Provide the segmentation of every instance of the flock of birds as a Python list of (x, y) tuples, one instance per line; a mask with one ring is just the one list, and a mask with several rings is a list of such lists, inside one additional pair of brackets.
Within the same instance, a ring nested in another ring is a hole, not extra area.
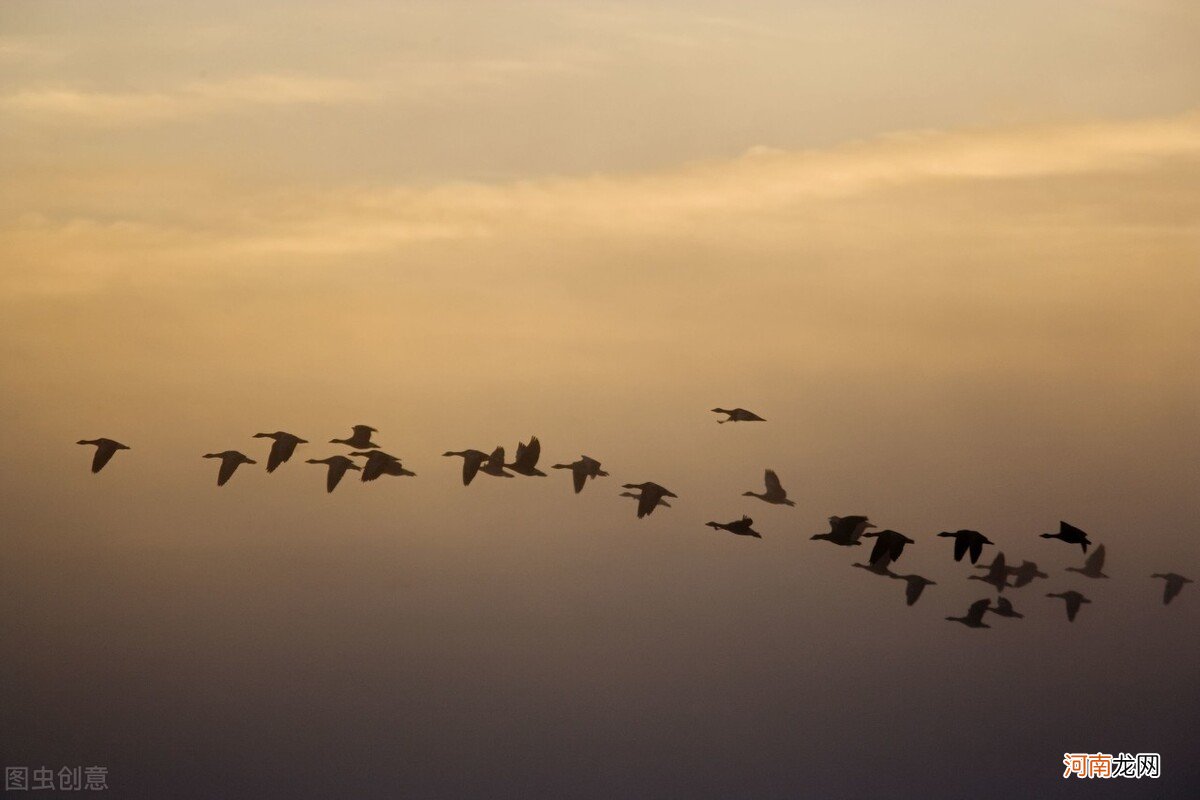
[[(1008, 565), (1003, 552), (997, 552), (989, 565), (977, 564), (984, 547), (995, 544), (977, 530), (941, 532), (936, 536), (953, 539), (953, 557), (957, 563), (968, 557), (971, 564), (986, 574), (967, 576), (991, 585), (998, 592), (994, 605), (990, 596), (973, 602), (964, 616), (945, 618), (972, 628), (990, 628), (984, 620), (988, 611), (1002, 617), (1023, 618), (1003, 594), (1004, 588), (1022, 588), (1037, 579), (1049, 578), (1033, 561), (1024, 560), (1019, 566)], [(829, 517), (830, 530), (810, 537), (844, 547), (863, 546), (863, 539), (875, 539), (867, 563), (852, 564), (874, 574), (906, 582), (907, 605), (915, 604), (932, 580), (916, 574), (900, 575), (891, 569), (914, 540), (892, 529), (868, 531), (876, 527), (866, 516)], [(384, 476), (415, 476), (400, 461), (371, 440), (377, 429), (364, 425), (355, 425), (349, 438), (329, 440), (352, 449), (348, 456), (340, 454), (318, 459), (306, 459), (306, 463), (326, 466), (326, 491), (333, 492), (348, 471), (360, 472), (361, 481), (368, 482)], [(507, 464), (504, 446), (488, 452), (472, 449), (445, 452), (443, 456), (463, 458), (462, 483), (467, 486), (480, 474), (504, 478), (548, 475), (537, 467), (541, 452), (540, 440), (533, 436), (528, 443), (518, 443), (514, 460)], [(637, 518), (648, 516), (661, 506), (671, 508), (666, 498), (677, 498), (676, 494), (656, 482), (623, 485), (620, 496), (637, 499)], [(253, 437), (273, 440), (265, 469), (270, 473), (291, 459), (299, 445), (309, 442), (288, 432), (256, 433)], [(582, 491), (588, 480), (608, 476), (597, 459), (584, 455), (572, 462), (551, 467), (571, 471), (575, 494)], [(259, 463), (238, 450), (204, 454), (203, 458), (220, 460), (217, 485), (226, 485), (240, 465)], [(794, 506), (774, 470), (765, 470), (765, 492), (746, 491), (742, 494), (775, 505)], [(76, 442), (96, 447), (91, 472), (98, 473), (118, 451), (131, 448), (107, 437)], [(1040, 533), (1040, 537), (1080, 546), (1085, 556), (1092, 542), (1083, 530), (1062, 521), (1057, 533)], [(1105, 547), (1101, 544), (1086, 558), (1083, 566), (1065, 568), (1090, 579), (1104, 579)], [(729, 522), (707, 522), (707, 527), (741, 536), (761, 538), (749, 516)], [(1155, 573), (1150, 577), (1165, 580), (1163, 603), (1168, 605), (1191, 580), (1177, 573)], [(1080, 592), (1071, 590), (1046, 595), (1064, 600), (1068, 620), (1073, 622), (1082, 605), (1092, 602)], [(761, 416), (742, 408), (726, 409), (716, 408), (712, 411), (726, 416), (718, 422), (765, 422)], [(352, 458), (363, 458), (361, 465)]]

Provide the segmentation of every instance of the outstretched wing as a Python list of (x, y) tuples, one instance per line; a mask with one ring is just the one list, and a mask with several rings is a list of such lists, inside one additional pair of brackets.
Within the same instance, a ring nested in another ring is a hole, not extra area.
[(638, 498), (638, 519), (651, 514), (658, 504), (659, 496), (655, 493), (643, 490)]
[(223, 486), (233, 475), (240, 463), (238, 459), (227, 457), (222, 457), (217, 483), (218, 486)]
[(586, 464), (581, 463), (577, 463), (571, 467), (574, 491), (577, 494), (581, 492), (584, 487), (588, 476)]
[(535, 468), (540, 457), (541, 447), (540, 442), (536, 436), (533, 436), (525, 447), (523, 457), (519, 456), (518, 460), (530, 469)]
[(1163, 600), (1164, 605), (1169, 604), (1173, 598), (1177, 596), (1181, 592), (1183, 585), (1183, 581), (1175, 581), (1168, 578), (1165, 586)]
[(289, 459), (295, 448), (295, 443), (283, 438), (277, 438), (273, 442), (269, 455), (267, 467), (266, 468), (268, 472), (272, 472), (280, 465)]
[(886, 537), (880, 536), (876, 539), (870, 558), (870, 564), (876, 565), (883, 559), (891, 560), (890, 552), (891, 548), (889, 543)]
[(906, 580), (906, 595), (907, 605), (911, 606), (915, 604), (921, 595), (926, 585), (925, 581)]
[(975, 622), (981, 622), (984, 614), (990, 605), (990, 599), (985, 598), (974, 602), (970, 606), (966, 616), (968, 620)]
[[(961, 561), (971, 544), (964, 536), (960, 535), (955, 537), (954, 554), (955, 561)], [(976, 555), (971, 558), (973, 564), (978, 555)]]
[(1105, 546), (1102, 544), (1085, 560), (1085, 569), (1089, 571), (1101, 572), (1105, 559)]
[(111, 459), (116, 452), (117, 448), (105, 442), (98, 444), (94, 455), (91, 470), (94, 473), (98, 473)]
[[(348, 462), (336, 461), (329, 464), (327, 475), (327, 492), (332, 493), (343, 477), (348, 468)], [(364, 426), (355, 426), (358, 427), (366, 427)]]
[(469, 485), (477, 474), (484, 461), (482, 454), (477, 455), (470, 455), (464, 456), (462, 474), (462, 478), (464, 486)]
[(764, 481), (768, 494), (785, 493), (776, 473), (773, 470), (767, 469), (764, 475)]
[(982, 552), (983, 543), (981, 539), (976, 537), (969, 543), (970, 553), (970, 559), (972, 564), (976, 563)]

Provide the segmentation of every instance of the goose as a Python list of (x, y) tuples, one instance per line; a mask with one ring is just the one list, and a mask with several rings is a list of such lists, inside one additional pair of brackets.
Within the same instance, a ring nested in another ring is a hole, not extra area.
[(954, 559), (960, 562), (969, 550), (971, 563), (975, 564), (981, 554), (983, 546), (993, 544), (990, 540), (977, 531), (963, 529), (953, 532), (940, 532), (937, 536), (955, 539), (954, 550)]
[(983, 622), (983, 616), (990, 606), (990, 600), (986, 598), (973, 602), (968, 610), (966, 615), (962, 617), (955, 617), (949, 616), (944, 619), (950, 621), (956, 621), (973, 628), (989, 628), (990, 626)]
[(326, 484), (328, 493), (332, 493), (348, 470), (362, 471), (363, 470), (348, 457), (340, 455), (336, 455), (322, 459), (308, 459), (305, 463), (325, 465), (328, 467)]
[(254, 464), (258, 463), (239, 451), (228, 450), (223, 452), (205, 454), (203, 458), (210, 459), (215, 458), (221, 460), (217, 482), (217, 486), (223, 486), (232, 476), (240, 464)]
[(1085, 559), (1085, 563), (1082, 568), (1068, 567), (1064, 569), (1067, 571), (1074, 571), (1090, 578), (1109, 578), (1102, 571), (1105, 559), (1105, 546), (1102, 544), (1096, 548), (1094, 552)]
[(750, 517), (743, 515), (742, 519), (727, 523), (709, 522), (705, 525), (716, 530), (724, 530), (740, 536), (748, 536), (756, 538), (762, 538), (761, 534), (753, 530), (752, 526), (753, 521)]
[(886, 557), (888, 563), (898, 560), (903, 551), (906, 544), (911, 544), (915, 541), (894, 530), (887, 529), (880, 531), (861, 534), (865, 538), (876, 537), (876, 542), (869, 559), (871, 563), (875, 563)]
[(1000, 592), (1008, 585), (1007, 581), (1008, 571), (1005, 562), (1004, 554), (1001, 552), (995, 556), (986, 576), (972, 575), (968, 576), (968, 579), (974, 579), (983, 581), (992, 585)]
[(505, 451), (503, 447), (499, 446), (492, 452), (481, 466), (479, 471), (485, 474), (497, 477), (513, 477), (513, 475), (505, 471)]
[(860, 540), (864, 532), (868, 527), (877, 527), (868, 521), (866, 516), (853, 515), (845, 517), (830, 516), (829, 521), (831, 529), (828, 533), (812, 535), (810, 539), (819, 540), (826, 540), (841, 546), (857, 546), (863, 544)]
[(1183, 576), (1173, 573), (1156, 573), (1151, 575), (1152, 578), (1160, 578), (1166, 580), (1163, 598), (1163, 604), (1167, 605), (1179, 594), (1185, 584), (1193, 581)]
[(118, 450), (126, 450), (131, 449), (126, 445), (111, 439), (101, 437), (93, 440), (78, 440), (77, 445), (92, 445), (97, 448), (93, 457), (91, 469), (91, 473), (98, 473), (109, 461)]
[(308, 443), (304, 439), (282, 431), (271, 433), (256, 433), (253, 438), (269, 438), (273, 440), (266, 468), (269, 473), (274, 471), (277, 467), (286, 462), (291, 458), (298, 444)]
[(514, 462), (505, 466), (512, 471), (525, 476), (547, 476), (544, 472), (535, 467), (540, 457), (541, 446), (537, 436), (532, 436), (528, 444), (518, 443)]
[(639, 519), (652, 513), (663, 497), (677, 498), (677, 495), (659, 484), (652, 482), (647, 482), (640, 484), (624, 484), (622, 488), (640, 490), (637, 515)]
[(742, 408), (729, 409), (715, 408), (711, 412), (727, 415), (727, 419), (722, 420), (718, 420), (718, 424), (722, 424), (728, 422), (753, 421), (767, 421), (755, 413)]
[(866, 570), (880, 576), (897, 577), (889, 568), (890, 561), (885, 554), (881, 561), (866, 564), (858, 562), (854, 562), (852, 566)]
[[(622, 492), (618, 496), (632, 498), (640, 500), (640, 494), (636, 494), (632, 492)], [(664, 499), (660, 499), (657, 504), (657, 505), (669, 508), (672, 506)]]
[(585, 483), (589, 478), (594, 479), (598, 477), (607, 477), (609, 473), (602, 470), (600, 462), (585, 455), (581, 455), (580, 459), (569, 464), (556, 464), (551, 467), (555, 469), (568, 469), (572, 471), (573, 483), (575, 494), (580, 493), (584, 487)]
[(361, 482), (373, 481), (384, 475), (395, 476), (414, 476), (414, 473), (404, 469), (399, 459), (381, 450), (372, 450), (364, 452), (351, 452), (350, 456), (358, 456), (367, 458), (361, 473)]
[(488, 454), (478, 450), (471, 449), (467, 449), (462, 451), (448, 451), (443, 454), (444, 457), (462, 457), (463, 461), (462, 478), (464, 487), (469, 485), (479, 471), (484, 462), (489, 458)]
[(1061, 593), (1048, 593), (1046, 597), (1060, 598), (1066, 601), (1066, 607), (1068, 620), (1073, 622), (1082, 604), (1092, 602), (1080, 593), (1072, 590)]
[(1012, 584), (1012, 588), (1020, 588), (1030, 583), (1036, 578), (1048, 578), (1047, 574), (1039, 570), (1036, 563), (1026, 560), (1018, 567), (1008, 567), (1008, 573), (1016, 578)]
[(1011, 603), (1007, 598), (999, 597), (996, 602), (996, 606), (986, 609), (1000, 616), (1012, 618), (1024, 618), (1023, 614), (1016, 612)]
[(795, 503), (787, 498), (787, 493), (782, 486), (774, 470), (766, 469), (764, 475), (764, 479), (766, 491), (760, 494), (752, 491), (745, 491), (742, 496), (755, 497), (771, 504), (780, 504), (794, 507)]
[(377, 448), (380, 446), (371, 441), (371, 434), (378, 432), (375, 428), (365, 425), (352, 425), (352, 435), (346, 439), (332, 439), (329, 443), (333, 443), (346, 445), (356, 450), (363, 450)]
[(890, 577), (906, 581), (906, 603), (909, 607), (915, 604), (923, 592), (926, 586), (935, 585), (937, 584), (933, 581), (918, 575), (898, 575), (894, 573), (890, 573)]
[(1040, 534), (1040, 538), (1057, 538), (1069, 544), (1079, 544), (1085, 554), (1091, 542), (1086, 533), (1080, 529), (1069, 524), (1064, 521), (1060, 521), (1060, 529), (1058, 533), (1044, 533)]

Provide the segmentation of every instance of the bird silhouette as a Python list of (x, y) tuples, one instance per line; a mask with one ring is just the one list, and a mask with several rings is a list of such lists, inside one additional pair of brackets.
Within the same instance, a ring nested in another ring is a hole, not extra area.
[(330, 443), (344, 444), (356, 450), (363, 450), (377, 448), (380, 446), (371, 441), (371, 434), (378, 432), (375, 428), (365, 425), (354, 425), (352, 428), (352, 436), (346, 439), (331, 439)]
[(856, 561), (852, 565), (853, 567), (860, 568), (877, 575), (883, 576), (896, 577), (889, 568), (890, 561), (885, 554), (883, 558), (878, 562), (865, 564)]
[(717, 408), (713, 408), (712, 412), (727, 415), (727, 419), (717, 421), (719, 425), (727, 422), (756, 421), (767, 421), (755, 413), (742, 408), (729, 409)]
[(955, 539), (954, 548), (954, 557), (956, 561), (961, 561), (966, 553), (970, 552), (970, 560), (972, 564), (976, 563), (982, 552), (983, 546), (993, 544), (990, 540), (977, 531), (963, 529), (953, 532), (941, 532), (937, 536)]
[(266, 468), (269, 473), (274, 471), (277, 467), (286, 462), (292, 457), (298, 444), (308, 443), (306, 440), (289, 433), (278, 431), (273, 433), (256, 433), (253, 438), (269, 438), (273, 440)]
[(205, 454), (203, 458), (210, 459), (215, 458), (221, 460), (217, 482), (217, 486), (223, 486), (232, 476), (240, 464), (254, 464), (258, 463), (239, 451), (228, 450), (223, 452)]
[(609, 473), (602, 470), (600, 462), (585, 455), (581, 455), (580, 459), (569, 464), (554, 464), (551, 468), (560, 469), (568, 469), (572, 471), (574, 491), (577, 494), (581, 492), (588, 478), (594, 479), (598, 477), (607, 477)]
[(1060, 531), (1057, 533), (1044, 533), (1040, 534), (1040, 538), (1057, 538), (1067, 543), (1080, 545), (1085, 554), (1091, 542), (1086, 533), (1080, 529), (1069, 524), (1064, 521), (1060, 521)]
[(463, 461), (462, 478), (464, 486), (469, 485), (479, 471), (481, 467), (489, 458), (489, 454), (473, 449), (469, 449), (461, 451), (448, 451), (442, 454), (446, 457), (462, 457)]
[(886, 557), (888, 563), (898, 560), (903, 551), (906, 544), (911, 544), (915, 541), (894, 530), (887, 529), (880, 531), (861, 534), (863, 538), (876, 537), (876, 542), (871, 554), (869, 561), (873, 564)]
[(1102, 571), (1105, 559), (1105, 546), (1101, 543), (1085, 560), (1085, 565), (1081, 568), (1069, 567), (1065, 568), (1066, 571), (1074, 571), (1090, 578), (1109, 578)]
[(996, 606), (986, 609), (1000, 616), (1015, 618), (1024, 618), (1023, 614), (1016, 612), (1011, 603), (1007, 598), (999, 597), (996, 602)]
[(1079, 592), (1072, 590), (1061, 593), (1048, 593), (1046, 597), (1060, 598), (1066, 601), (1066, 607), (1068, 620), (1073, 622), (1082, 604), (1092, 602)]
[(332, 493), (348, 470), (362, 471), (362, 469), (351, 458), (340, 455), (336, 455), (322, 459), (308, 459), (305, 463), (325, 465), (328, 467), (327, 474), (327, 493)]
[(914, 605), (922, 594), (926, 586), (935, 585), (937, 584), (933, 581), (915, 574), (909, 575), (898, 575), (894, 573), (889, 573), (890, 577), (906, 581), (906, 604), (910, 606)]
[(1008, 573), (1003, 552), (998, 552), (989, 568), (986, 576), (972, 575), (968, 576), (968, 579), (974, 579), (983, 581), (992, 585), (1000, 592), (1008, 585), (1007, 580)]
[(987, 628), (991, 627), (982, 621), (984, 615), (990, 606), (990, 600), (986, 598), (973, 602), (964, 617), (945, 617), (949, 621), (956, 621), (973, 628)]
[(351, 452), (350, 456), (357, 456), (366, 458), (361, 474), (361, 482), (373, 481), (384, 475), (393, 476), (413, 476), (416, 474), (405, 469), (398, 458), (379, 449), (362, 452)]
[(537, 436), (532, 436), (528, 444), (518, 443), (514, 463), (505, 465), (509, 469), (519, 474), (527, 476), (547, 476), (544, 472), (535, 467), (540, 457), (541, 446)]
[(505, 455), (505, 449), (501, 446), (495, 449), (481, 466), (478, 471), (491, 476), (511, 478), (513, 475), (505, 470), (506, 464), (504, 463)]
[(787, 498), (787, 493), (782, 486), (774, 470), (766, 469), (764, 475), (764, 479), (766, 491), (762, 494), (751, 491), (744, 492), (743, 496), (755, 497), (772, 504), (780, 504), (794, 507), (795, 503)]
[[(618, 496), (632, 498), (640, 500), (641, 496), (640, 494), (636, 494), (632, 492), (622, 492)], [(664, 499), (658, 499), (657, 505), (669, 508), (672, 506)]]
[(762, 539), (761, 534), (752, 528), (753, 521), (750, 517), (743, 515), (742, 519), (727, 523), (709, 522), (705, 525), (716, 530), (724, 530), (742, 536), (748, 536)]
[(1152, 578), (1161, 578), (1166, 580), (1163, 598), (1163, 604), (1167, 605), (1179, 594), (1185, 584), (1194, 581), (1181, 575), (1173, 573), (1156, 573), (1151, 575)]
[(831, 530), (827, 533), (814, 535), (809, 538), (816, 540), (826, 540), (841, 546), (857, 546), (863, 544), (860, 540), (864, 532), (868, 527), (877, 527), (868, 521), (866, 516), (853, 515), (844, 517), (832, 516), (829, 519)]
[(622, 488), (640, 490), (637, 514), (639, 519), (652, 513), (664, 496), (676, 499), (677, 495), (659, 484), (652, 482), (647, 482), (640, 484), (624, 484)]
[(101, 437), (93, 440), (78, 440), (77, 445), (92, 445), (97, 448), (93, 457), (91, 469), (91, 473), (98, 473), (109, 461), (118, 450), (126, 450), (131, 449), (126, 445), (111, 439)]
[(1036, 563), (1026, 560), (1018, 567), (1008, 567), (1008, 573), (1016, 579), (1011, 584), (1013, 588), (1020, 588), (1030, 583), (1036, 578), (1049, 578), (1046, 573), (1039, 571)]

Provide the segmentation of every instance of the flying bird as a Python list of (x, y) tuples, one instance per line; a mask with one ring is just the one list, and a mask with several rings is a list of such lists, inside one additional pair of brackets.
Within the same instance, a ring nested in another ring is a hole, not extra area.
[(94, 454), (91, 469), (92, 473), (98, 473), (109, 461), (118, 450), (129, 450), (128, 446), (114, 440), (102, 437), (92, 440), (78, 440), (77, 445), (92, 445), (97, 448)]
[(448, 451), (442, 454), (446, 457), (462, 457), (463, 461), (462, 478), (464, 487), (469, 485), (479, 471), (484, 462), (488, 460), (489, 454), (473, 449), (469, 449), (462, 451)]
[(254, 464), (258, 463), (239, 451), (228, 450), (217, 453), (204, 454), (203, 458), (210, 459), (215, 458), (221, 460), (217, 482), (217, 486), (223, 486), (232, 476), (240, 464)]
[(1012, 618), (1024, 618), (1023, 614), (1016, 612), (1011, 603), (1007, 598), (999, 597), (996, 602), (996, 606), (986, 609), (1000, 616)]
[(677, 498), (677, 495), (659, 484), (652, 482), (647, 482), (640, 484), (624, 484), (622, 488), (640, 490), (637, 515), (639, 519), (652, 513), (664, 497)]
[(777, 475), (774, 470), (766, 469), (764, 477), (766, 491), (762, 494), (751, 491), (744, 492), (742, 496), (749, 496), (758, 498), (768, 503), (795, 506), (795, 503), (787, 498), (787, 492), (782, 486)]
[(718, 424), (722, 424), (728, 422), (753, 421), (767, 421), (755, 413), (742, 408), (729, 409), (717, 408), (713, 408), (712, 412), (727, 415), (727, 419), (722, 420), (718, 420)]
[(395, 476), (414, 476), (415, 473), (405, 470), (398, 458), (379, 449), (362, 452), (351, 452), (350, 456), (358, 456), (367, 458), (361, 473), (361, 482), (373, 481), (384, 475)]
[(973, 602), (968, 610), (966, 615), (962, 617), (946, 617), (946, 620), (960, 622), (969, 627), (976, 628), (987, 628), (991, 627), (983, 622), (983, 617), (990, 605), (990, 600), (986, 598)]
[(1102, 571), (1105, 559), (1105, 547), (1102, 543), (1085, 560), (1083, 568), (1067, 567), (1065, 571), (1074, 571), (1090, 578), (1109, 578)]
[(972, 575), (968, 576), (968, 579), (974, 579), (983, 581), (992, 585), (1000, 592), (1008, 585), (1007, 580), (1008, 573), (1003, 552), (998, 552), (989, 568), (986, 576)]
[(278, 431), (273, 433), (256, 433), (253, 438), (269, 438), (273, 440), (266, 468), (269, 473), (274, 471), (277, 467), (286, 462), (292, 457), (298, 444), (308, 443), (306, 440), (285, 432)]
[(362, 468), (355, 464), (351, 458), (340, 455), (336, 455), (323, 459), (308, 459), (305, 463), (327, 465), (327, 493), (332, 493), (348, 470), (361, 471)]
[(513, 477), (513, 475), (505, 470), (506, 464), (504, 463), (505, 455), (505, 449), (501, 446), (495, 449), (488, 457), (479, 470), (485, 474), (497, 477)]
[(913, 544), (913, 540), (902, 534), (893, 530), (888, 529), (880, 531), (861, 534), (864, 538), (873, 537), (877, 539), (869, 560), (873, 565), (886, 557), (886, 563), (897, 561), (903, 551), (906, 544)]
[(908, 606), (914, 605), (922, 594), (926, 586), (933, 585), (937, 583), (918, 575), (898, 575), (894, 573), (889, 573), (892, 578), (906, 581), (906, 601)]
[(354, 425), (352, 428), (352, 435), (346, 439), (331, 439), (330, 443), (344, 444), (356, 450), (361, 450), (377, 448), (380, 446), (371, 441), (371, 434), (378, 432), (375, 428), (365, 425)]
[(537, 436), (532, 436), (528, 444), (518, 443), (514, 462), (505, 466), (512, 471), (525, 476), (547, 476), (540, 470), (535, 466), (540, 458), (541, 446)]
[(982, 552), (983, 546), (993, 544), (990, 540), (977, 531), (963, 529), (953, 532), (941, 532), (937, 536), (955, 539), (954, 550), (954, 557), (956, 561), (961, 561), (966, 553), (970, 552), (970, 560), (972, 564), (976, 563)]
[[(618, 496), (632, 498), (640, 500), (641, 495), (630, 492), (622, 492)], [(657, 504), (657, 505), (669, 508), (672, 506), (664, 499), (660, 499)]]
[(1185, 583), (1193, 582), (1192, 580), (1180, 575), (1173, 573), (1156, 573), (1150, 576), (1153, 578), (1161, 578), (1166, 580), (1164, 591), (1163, 600), (1164, 605), (1169, 604), (1181, 591)]
[(1080, 593), (1073, 590), (1061, 593), (1048, 593), (1046, 597), (1060, 598), (1066, 601), (1066, 607), (1068, 620), (1073, 622), (1082, 604), (1092, 602)]
[(829, 521), (831, 529), (828, 533), (812, 535), (810, 539), (819, 540), (826, 540), (841, 546), (857, 546), (863, 544), (860, 540), (864, 532), (868, 527), (877, 527), (868, 521), (866, 516), (853, 515), (845, 517), (830, 516)]
[(576, 494), (580, 493), (589, 478), (594, 479), (598, 477), (607, 477), (609, 473), (602, 470), (600, 462), (585, 455), (581, 455), (580, 459), (569, 464), (554, 464), (551, 468), (560, 469), (568, 469), (572, 471), (574, 490)]
[(724, 530), (742, 536), (748, 536), (762, 539), (761, 534), (753, 530), (752, 526), (753, 521), (750, 517), (743, 515), (742, 519), (727, 523), (709, 522), (705, 525), (716, 530)]
[(1064, 521), (1060, 521), (1060, 529), (1058, 533), (1044, 533), (1040, 534), (1040, 538), (1057, 538), (1069, 544), (1079, 544), (1085, 554), (1091, 542), (1086, 533), (1080, 529), (1069, 524)]
[(1011, 584), (1013, 588), (1020, 588), (1030, 583), (1036, 578), (1048, 578), (1047, 574), (1039, 570), (1036, 563), (1026, 560), (1018, 567), (1008, 567), (1008, 573), (1015, 578), (1014, 582)]

